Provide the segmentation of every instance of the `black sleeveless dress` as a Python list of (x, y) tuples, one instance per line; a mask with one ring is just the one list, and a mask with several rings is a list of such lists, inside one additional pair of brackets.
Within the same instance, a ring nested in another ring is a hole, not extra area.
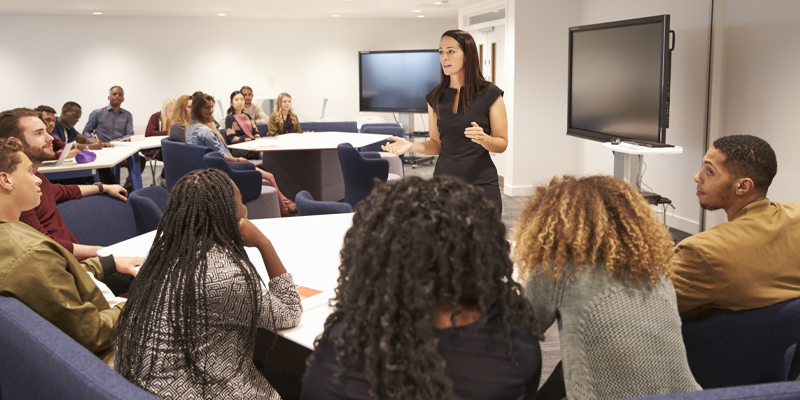
[[(485, 133), (491, 135), (491, 129), (489, 117), (489, 109), (503, 92), (494, 84), (488, 83), (475, 99), (470, 102), (469, 109), (465, 112), (463, 106), (463, 89), (459, 94), (457, 114), (452, 113), (453, 104), (457, 90), (452, 88), (445, 89), (442, 95), (440, 103), (440, 113), (437, 125), (440, 137), (441, 148), (436, 166), (434, 171), (434, 175), (444, 174), (458, 177), (473, 185), (481, 187), (484, 191), (487, 198), (496, 203), (502, 212), (502, 203), (498, 181), (497, 171), (488, 151), (479, 144), (471, 141), (464, 133), (465, 129), (472, 126), (470, 122), (475, 122), (480, 125)], [(432, 102), (433, 90), (426, 97), (428, 104)]]

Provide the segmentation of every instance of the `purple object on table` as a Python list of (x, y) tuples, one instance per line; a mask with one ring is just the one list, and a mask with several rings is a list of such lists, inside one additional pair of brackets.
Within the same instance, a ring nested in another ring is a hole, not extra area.
[(96, 160), (97, 156), (94, 152), (86, 150), (81, 152), (77, 154), (75, 158), (77, 163), (88, 163)]

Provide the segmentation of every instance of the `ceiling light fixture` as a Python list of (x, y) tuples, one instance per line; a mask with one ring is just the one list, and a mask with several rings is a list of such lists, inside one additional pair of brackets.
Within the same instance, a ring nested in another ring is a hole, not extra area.
[(339, 14), (335, 14), (331, 16), (335, 18), (341, 17), (341, 15)]
[(423, 10), (416, 9), (411, 11), (414, 13), (418, 13), (422, 11)]
[(219, 13), (216, 15), (223, 17), (227, 15), (226, 13)]
[(103, 12), (93, 12), (93, 15), (103, 15)]
[(425, 18), (425, 15), (418, 15), (417, 18)]

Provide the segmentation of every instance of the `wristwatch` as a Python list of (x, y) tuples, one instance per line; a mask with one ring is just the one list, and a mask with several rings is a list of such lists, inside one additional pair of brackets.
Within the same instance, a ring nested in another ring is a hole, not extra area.
[(104, 191), (104, 187), (102, 182), (95, 182), (93, 185), (97, 187), (98, 187), (99, 191), (98, 193), (103, 193)]

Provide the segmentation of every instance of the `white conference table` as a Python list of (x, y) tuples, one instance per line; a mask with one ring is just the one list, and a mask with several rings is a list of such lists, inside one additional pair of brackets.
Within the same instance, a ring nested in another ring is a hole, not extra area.
[(124, 160), (128, 160), (133, 190), (142, 189), (142, 181), (138, 153), (141, 150), (161, 147), (162, 136), (148, 137), (134, 137), (130, 141), (119, 141), (113, 142), (114, 147), (109, 147), (91, 151), (98, 155), (95, 161), (81, 164), (76, 162), (74, 158), (67, 159), (62, 165), (43, 165), (37, 170), (50, 179), (61, 179), (95, 175), (96, 169), (109, 168), (114, 168)]
[[(339, 273), (340, 254), (345, 234), (352, 224), (352, 213), (327, 215), (253, 220), (254, 224), (271, 240), (287, 271), (293, 275), (296, 284), (324, 291), (310, 298), (303, 300), (303, 313), (300, 323), (297, 327), (277, 332), (281, 335), (312, 350), (315, 338), (322, 333), (325, 321), (331, 311), (327, 301), (333, 297)], [(134, 256), (145, 257), (151, 246), (156, 233), (153, 231), (99, 250), (97, 255)], [(259, 252), (254, 248), (246, 248), (247, 253), (263, 280), (268, 282), (268, 276)]]
[(286, 134), (230, 145), (229, 148), (259, 152), (263, 152), (262, 169), (275, 175), (277, 183), (282, 193), (293, 200), (300, 190), (308, 190), (315, 200), (338, 201), (344, 199), (344, 183), (336, 149), (340, 143), (350, 143), (354, 148), (359, 148), (388, 139), (389, 135), (343, 132), (307, 132), (300, 134)]

